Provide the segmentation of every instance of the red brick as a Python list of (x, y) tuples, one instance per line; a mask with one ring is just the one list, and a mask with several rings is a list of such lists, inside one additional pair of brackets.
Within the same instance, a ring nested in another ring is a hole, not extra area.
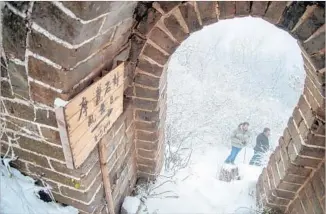
[(201, 29), (202, 29), (202, 27), (199, 22), (194, 6), (189, 2), (186, 2), (179, 6), (179, 9), (183, 18), (184, 19), (190, 33), (197, 31)]
[(236, 9), (235, 2), (233, 1), (219, 1), (218, 4), (219, 9), (220, 13), (219, 19), (225, 19), (234, 18), (235, 16)]
[(217, 3), (213, 1), (199, 1), (198, 0), (197, 5), (200, 14), (201, 20), (203, 25), (208, 25), (217, 22), (217, 15), (216, 13)]
[(139, 110), (136, 110), (135, 113), (136, 120), (145, 121), (159, 121), (159, 112), (157, 111), (152, 112)]
[(19, 136), (18, 142), (21, 148), (35, 152), (50, 157), (63, 161), (65, 161), (62, 148), (50, 145), (50, 144), (41, 141), (37, 141), (23, 136)]
[(265, 19), (273, 24), (275, 24), (279, 22), (281, 17), (282, 17), (283, 12), (286, 8), (287, 2), (283, 1), (274, 1), (276, 2), (271, 2), (268, 8), (264, 17), (264, 19)]
[(147, 36), (149, 32), (150, 32), (157, 22), (161, 17), (162, 16), (161, 13), (160, 13), (153, 8), (150, 8), (146, 13), (146, 14), (143, 18), (139, 23), (137, 27), (136, 28), (139, 32), (145, 36)]
[(157, 27), (154, 27), (150, 34), (149, 39), (152, 41), (161, 48), (168, 53), (171, 54), (174, 52), (179, 45), (170, 38), (164, 31)]
[(137, 66), (137, 68), (138, 68), (143, 71), (153, 75), (157, 77), (161, 77), (163, 72), (163, 67), (161, 67), (155, 64), (153, 64), (144, 59), (139, 59)]
[(266, 8), (267, 10), (268, 2), (264, 1), (254, 1), (252, 2), (251, 11), (251, 16), (256, 17), (256, 16), (259, 17), (263, 17), (265, 14)]
[(185, 32), (184, 31), (180, 24), (177, 20), (174, 15), (171, 15), (164, 19), (164, 23), (166, 27), (177, 41), (180, 43), (184, 41), (184, 40), (188, 38), (189, 34)]
[(169, 57), (169, 55), (165, 55), (165, 54), (158, 50), (148, 43), (146, 43), (144, 48), (143, 53), (144, 55), (150, 58), (162, 66), (168, 61)]
[(15, 102), (12, 102), (8, 100), (3, 100), (5, 106), (9, 114), (16, 117), (27, 120), (34, 121), (34, 115), (35, 117), (34, 111), (34, 107), (31, 105), (27, 105)]
[(236, 1), (236, 17), (238, 17), (249, 16), (250, 12), (250, 2), (248, 1)]

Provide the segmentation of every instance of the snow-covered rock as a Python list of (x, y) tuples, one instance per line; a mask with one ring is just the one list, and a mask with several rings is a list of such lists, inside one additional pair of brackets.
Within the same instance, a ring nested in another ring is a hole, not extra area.
[(240, 179), (239, 175), (239, 171), (237, 166), (228, 164), (224, 164), (221, 169), (219, 177), (219, 180), (229, 182), (232, 180), (238, 180)]
[[(47, 188), (38, 186), (35, 185), (35, 181), (31, 178), (27, 176), (22, 175), (19, 171), (11, 167), (7, 164), (9, 159), (4, 159), (0, 164), (0, 193), (1, 191), (0, 198), (0, 213), (5, 214), (34, 214), (38, 213), (47, 214), (78, 214), (78, 210), (70, 206), (64, 207), (54, 202), (45, 202), (40, 199), (38, 192), (42, 190), (45, 192), (51, 191)], [(6, 166), (3, 164), (5, 162)]]
[(127, 196), (124, 200), (121, 210), (121, 214), (137, 214), (140, 208), (141, 202), (137, 197), (135, 197)]

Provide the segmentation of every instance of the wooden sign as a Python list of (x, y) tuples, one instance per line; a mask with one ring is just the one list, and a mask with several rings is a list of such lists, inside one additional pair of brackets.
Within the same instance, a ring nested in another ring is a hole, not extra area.
[(83, 163), (100, 140), (108, 131), (123, 111), (124, 70), (124, 63), (120, 65), (96, 82), (68, 102), (58, 99), (55, 100), (56, 112), (56, 116), (67, 167), (72, 169), (77, 168)]

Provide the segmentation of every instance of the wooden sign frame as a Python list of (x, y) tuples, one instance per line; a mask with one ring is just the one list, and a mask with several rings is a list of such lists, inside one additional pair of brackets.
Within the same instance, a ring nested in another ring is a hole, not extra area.
[(109, 131), (113, 124), (123, 112), (124, 71), (125, 67), (124, 63), (121, 64), (97, 81), (77, 95), (69, 101), (64, 101), (58, 98), (55, 101), (55, 112), (62, 145), (67, 167), (71, 169), (78, 168), (86, 159), (104, 135)]

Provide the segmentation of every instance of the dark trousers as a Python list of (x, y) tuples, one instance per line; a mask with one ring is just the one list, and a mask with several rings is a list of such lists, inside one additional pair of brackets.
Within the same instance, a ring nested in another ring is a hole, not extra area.
[(261, 166), (261, 160), (264, 154), (263, 152), (255, 151), (254, 150), (254, 154), (249, 163), (251, 165)]
[(241, 149), (242, 148), (239, 148), (232, 146), (231, 152), (230, 154), (225, 161), (225, 163), (230, 163), (234, 164), (234, 162), (237, 156)]

